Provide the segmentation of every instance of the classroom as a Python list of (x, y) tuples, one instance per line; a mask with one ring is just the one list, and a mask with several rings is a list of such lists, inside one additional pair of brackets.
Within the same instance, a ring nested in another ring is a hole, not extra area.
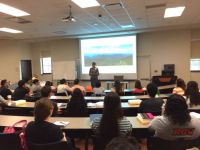
[[(16, 150), (35, 150), (46, 149), (53, 150), (57, 149), (64, 150), (118, 150), (121, 145), (123, 150), (163, 150), (167, 149), (178, 150), (200, 150), (200, 93), (199, 89), (200, 81), (200, 20), (199, 11), (200, 1), (196, 0), (55, 0), (32, 1), (28, 0), (1, 0), (0, 5), (0, 79), (1, 83), (0, 90), (0, 148), (14, 149), (5, 141), (9, 140), (7, 127), (11, 126), (18, 121), (25, 120), (25, 128), (15, 128), (24, 134), (25, 144), (20, 143), (19, 132), (13, 132), (13, 145)], [(170, 130), (163, 122), (170, 123)], [(48, 133), (54, 130), (51, 137)], [(38, 122), (43, 123), (38, 127)], [(158, 129), (160, 126), (164, 130)], [(42, 127), (46, 128), (45, 132)]]

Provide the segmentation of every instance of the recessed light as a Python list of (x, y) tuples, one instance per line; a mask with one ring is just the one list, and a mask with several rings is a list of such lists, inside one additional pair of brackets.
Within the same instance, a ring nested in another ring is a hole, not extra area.
[(0, 31), (4, 32), (13, 33), (24, 33), (21, 31), (9, 28), (3, 27), (4, 28), (0, 28)]
[(178, 7), (166, 8), (165, 11), (164, 18), (174, 17), (178, 17), (181, 16), (185, 8), (185, 6), (180, 6), (182, 7)]
[(2, 3), (0, 3), (0, 12), (10, 15), (18, 17), (30, 15), (30, 14), (26, 12), (13, 7)]
[(97, 0), (71, 0), (80, 7), (83, 8), (91, 7), (100, 6), (100, 5)]

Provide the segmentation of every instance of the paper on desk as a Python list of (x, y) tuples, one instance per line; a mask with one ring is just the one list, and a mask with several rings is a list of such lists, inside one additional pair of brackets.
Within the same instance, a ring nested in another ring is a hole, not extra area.
[(55, 122), (54, 123), (54, 124), (62, 127), (66, 126), (71, 122), (65, 121), (57, 121)]

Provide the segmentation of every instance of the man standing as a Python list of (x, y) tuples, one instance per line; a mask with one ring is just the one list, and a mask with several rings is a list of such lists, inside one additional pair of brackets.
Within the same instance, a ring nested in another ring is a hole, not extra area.
[(94, 62), (92, 62), (92, 67), (90, 69), (89, 73), (91, 81), (91, 86), (94, 88), (95, 87), (98, 80), (99, 72), (98, 68), (96, 67), (96, 63)]

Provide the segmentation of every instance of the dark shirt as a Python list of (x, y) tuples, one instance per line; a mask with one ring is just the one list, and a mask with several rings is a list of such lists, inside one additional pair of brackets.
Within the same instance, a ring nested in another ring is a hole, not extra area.
[(30, 122), (27, 126), (25, 132), (25, 134), (27, 142), (30, 142), (38, 144), (43, 144), (55, 142), (58, 142), (62, 140), (64, 136), (61, 129), (60, 130), (59, 126), (55, 125), (52, 123), (51, 123), (44, 121), (45, 122), (38, 123), (34, 122)]
[(15, 100), (17, 100), (24, 99), (27, 93), (28, 94), (29, 93), (29, 89), (27, 88), (21, 87), (17, 87), (12, 95), (12, 99)]
[(149, 112), (161, 112), (161, 108), (164, 101), (162, 99), (158, 98), (151, 98), (149, 99), (143, 100), (140, 104), (140, 106), (138, 110), (138, 111), (142, 113)]
[(71, 101), (70, 101), (67, 106), (67, 108), (65, 114), (66, 116), (71, 117), (86, 117), (88, 116), (87, 105), (85, 101), (82, 102), (78, 104), (74, 103)]
[(11, 90), (5, 87), (1, 87), (0, 90), (0, 94), (3, 98), (7, 100), (9, 98), (7, 96), (12, 94)]

